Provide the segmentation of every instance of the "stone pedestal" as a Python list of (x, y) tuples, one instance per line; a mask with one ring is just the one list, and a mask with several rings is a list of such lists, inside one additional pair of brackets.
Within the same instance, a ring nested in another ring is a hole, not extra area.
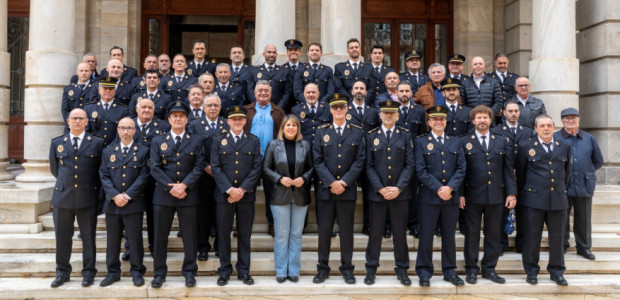
[(581, 0), (576, 3), (576, 25), (579, 32), (576, 37), (577, 41), (577, 56), (581, 62), (578, 72), (585, 75), (579, 78), (580, 90), (580, 97), (579, 106), (581, 117), (581, 127), (595, 136), (600, 146), (606, 163), (597, 173), (597, 179), (599, 183), (617, 184), (620, 180), (620, 142), (620, 118), (620, 83), (617, 79), (617, 71), (620, 66), (620, 2), (613, 0)]
[(7, 16), (7, 10), (8, 4), (7, 0), (0, 0), (0, 141), (2, 141), (0, 144), (0, 181), (13, 179), (15, 177), (12, 174), (6, 171), (8, 164), (7, 160), (8, 156), (8, 123), (10, 115), (10, 55), (7, 51), (7, 25), (8, 21)]
[(323, 55), (321, 59), (321, 63), (332, 67), (337, 63), (347, 60), (348, 58), (346, 41), (351, 38), (356, 38), (361, 41), (361, 1), (321, 0), (321, 43), (323, 47)]
[(296, 23), (295, 18), (296, 13), (295, 8), (295, 1), (287, 0), (256, 0), (255, 37), (255, 54), (252, 58), (252, 64), (257, 66), (265, 62), (262, 54), (266, 45), (273, 44), (277, 47), (278, 53), (277, 64), (281, 64), (287, 62), (286, 49), (283, 44), (287, 39), (295, 38)]
[(560, 116), (560, 111), (567, 107), (579, 107), (579, 98), (577, 94), (579, 90), (579, 61), (576, 56), (575, 0), (556, 0), (554, 1), (532, 1), (532, 60), (529, 64), (529, 76), (531, 84), (531, 91), (534, 96), (543, 100), (549, 115), (554, 119), (556, 127), (561, 127)]
[(51, 139), (62, 134), (64, 126), (60, 110), (63, 87), (68, 83), (70, 78), (75, 72), (75, 67), (78, 60), (74, 52), (75, 14), (65, 12), (75, 12), (75, 0), (31, 0), (30, 15), (29, 49), (26, 53), (26, 69), (24, 105), (24, 120), (27, 124), (24, 131), (24, 156), (27, 161), (24, 165), (25, 172), (16, 178), (16, 182), (52, 182), (56, 179), (50, 174), (48, 164), (49, 147)]

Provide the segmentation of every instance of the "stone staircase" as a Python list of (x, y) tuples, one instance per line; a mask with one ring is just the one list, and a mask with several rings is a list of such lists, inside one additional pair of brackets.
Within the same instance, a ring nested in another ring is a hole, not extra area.
[[(441, 238), (435, 238), (434, 264), (437, 271), (431, 282), (431, 288), (418, 287), (414, 269), (418, 240), (408, 235), (411, 264), (410, 275), (414, 284), (408, 288), (399, 284), (393, 272), (394, 263), (391, 239), (384, 239), (378, 275), (375, 285), (367, 286), (363, 283), (365, 254), (368, 237), (360, 233), (361, 229), (362, 208), (360, 191), (355, 219), (356, 229), (353, 260), (358, 283), (354, 285), (345, 284), (338, 272), (339, 256), (339, 237), (332, 238), (332, 277), (322, 284), (312, 284), (312, 278), (316, 272), (317, 250), (317, 239), (314, 206), (310, 208), (309, 224), (303, 238), (301, 276), (299, 282), (278, 284), (275, 280), (273, 261), (273, 240), (267, 233), (264, 202), (261, 190), (257, 198), (255, 223), (252, 238), (252, 258), (251, 273), (257, 282), (253, 287), (245, 286), (233, 278), (226, 287), (216, 286), (218, 259), (210, 252), (208, 261), (198, 263), (197, 288), (186, 288), (180, 272), (182, 261), (182, 240), (176, 236), (177, 224), (176, 219), (170, 237), (168, 260), (169, 274), (162, 289), (151, 289), (148, 284), (152, 278), (152, 259), (146, 248), (145, 263), (147, 267), (146, 286), (134, 288), (128, 273), (129, 263), (122, 263), (123, 279), (110, 287), (100, 288), (97, 283), (106, 275), (105, 256), (106, 235), (104, 215), (98, 217), (97, 241), (97, 268), (99, 272), (94, 285), (87, 288), (81, 288), (81, 240), (74, 236), (72, 260), (73, 272), (71, 281), (56, 289), (51, 289), (49, 285), (55, 276), (55, 244), (51, 212), (38, 216), (38, 223), (29, 225), (43, 230), (36, 233), (0, 233), (0, 299), (99, 298), (160, 298), (202, 297), (250, 299), (399, 299), (408, 295), (434, 295), (440, 299), (469, 299), (552, 298), (589, 299), (592, 295), (597, 299), (618, 299), (620, 291), (620, 186), (599, 186), (595, 195), (593, 211), (593, 251), (598, 259), (589, 261), (577, 255), (573, 246), (565, 256), (569, 287), (559, 287), (549, 280), (545, 268), (548, 259), (546, 231), (543, 235), (539, 284), (535, 286), (526, 283), (520, 256), (512, 247), (500, 258), (497, 268), (498, 273), (508, 279), (505, 285), (494, 284), (480, 277), (477, 284), (455, 287), (443, 280), (440, 272)], [(463, 276), (464, 270), (463, 250), (464, 237), (457, 232), (456, 240), (458, 272)], [(236, 252), (236, 239), (232, 238), (232, 248)], [(147, 246), (145, 231), (144, 240)], [(232, 259), (237, 257), (233, 252)]]

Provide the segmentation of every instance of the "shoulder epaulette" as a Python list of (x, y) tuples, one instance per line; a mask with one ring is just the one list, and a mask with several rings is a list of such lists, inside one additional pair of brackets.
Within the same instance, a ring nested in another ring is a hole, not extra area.
[(55, 137), (51, 140), (54, 140), (65, 137), (65, 135), (62, 135), (60, 136)]
[(405, 132), (409, 132), (409, 129), (404, 127), (398, 126), (399, 129), (405, 131)]
[(362, 130), (363, 128), (363, 127), (353, 123), (350, 123), (351, 126), (358, 129)]
[(331, 125), (330, 123), (326, 123), (318, 127), (317, 128), (317, 129), (321, 129), (329, 127)]
[(379, 128), (380, 127), (375, 127), (377, 128), (374, 128), (368, 131), (367, 133), (369, 134), (373, 132), (378, 130)]

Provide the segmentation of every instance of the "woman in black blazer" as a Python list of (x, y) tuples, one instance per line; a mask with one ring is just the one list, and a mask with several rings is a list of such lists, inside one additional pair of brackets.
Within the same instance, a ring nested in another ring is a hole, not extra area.
[(311, 202), (310, 193), (310, 181), (313, 172), (311, 144), (302, 139), (299, 120), (293, 115), (289, 114), (283, 118), (277, 138), (269, 142), (265, 152), (263, 166), (264, 175), (274, 184), (274, 191), (271, 201), (271, 209), (274, 219), (275, 238), (274, 243), (274, 258), (276, 273), (276, 280), (281, 283), (288, 279), (293, 282), (297, 282), (299, 277), (301, 258), (302, 233), (308, 206)]

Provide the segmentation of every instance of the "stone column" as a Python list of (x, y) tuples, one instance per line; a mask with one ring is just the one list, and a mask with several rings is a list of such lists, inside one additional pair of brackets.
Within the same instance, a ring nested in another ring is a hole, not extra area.
[(2, 141), (0, 144), (0, 180), (10, 180), (14, 178), (12, 174), (6, 171), (8, 154), (8, 123), (10, 115), (10, 54), (6, 51), (8, 50), (7, 37), (7, 26), (8, 22), (7, 13), (8, 4), (7, 0), (0, 0), (0, 83), (0, 141)]
[(617, 71), (620, 66), (620, 2), (615, 0), (579, 0), (576, 5), (576, 22), (579, 32), (576, 37), (577, 41), (577, 56), (580, 60), (579, 72), (584, 75), (579, 78), (580, 90), (579, 106), (581, 118), (581, 127), (594, 135), (601, 148), (606, 163), (597, 173), (597, 179), (598, 183), (617, 184), (620, 180), (620, 147), (618, 147), (620, 138), (620, 89), (620, 82), (617, 78)]
[(579, 61), (576, 57), (576, 37), (575, 0), (555, 0), (553, 1), (532, 1), (532, 60), (529, 64), (529, 74), (532, 94), (544, 101), (547, 112), (555, 121), (555, 126), (561, 126), (560, 117), (560, 111), (568, 106), (579, 107), (579, 98), (577, 94), (579, 90)]
[(346, 41), (351, 38), (362, 39), (361, 32), (361, 1), (323, 0), (321, 2), (321, 43), (323, 47), (323, 54), (321, 62), (332, 67), (337, 63), (344, 61), (348, 58)]
[(504, 28), (506, 28), (504, 35), (504, 50), (508, 55), (510, 61), (509, 70), (518, 74), (527, 75), (532, 52), (531, 53), (532, 45), (532, 0), (516, 0), (511, 2), (507, 2), (504, 9)]
[(489, 72), (493, 70), (494, 32), (494, 0), (454, 0), (454, 52), (462, 54), (466, 56), (467, 60), (464, 65), (464, 69), (463, 74), (471, 74), (470, 65), (471, 59), (475, 56), (480, 56), (485, 60), (486, 66), (486, 71)]
[(26, 53), (26, 65), (24, 119), (27, 124), (24, 131), (24, 156), (27, 161), (23, 165), (26, 171), (15, 179), (19, 183), (38, 183), (55, 181), (49, 170), (48, 157), (51, 139), (62, 134), (64, 127), (60, 109), (63, 87), (68, 84), (70, 77), (74, 74), (78, 56), (74, 53), (75, 45), (74, 41), (75, 29), (75, 0), (31, 0), (30, 12), (29, 49)]
[(295, 1), (287, 0), (256, 0), (256, 6), (255, 29), (255, 54), (252, 58), (252, 64), (257, 66), (265, 62), (262, 54), (266, 45), (273, 44), (277, 47), (278, 53), (277, 64), (281, 64), (287, 61), (286, 50), (283, 43), (288, 39), (295, 38), (296, 21)]

